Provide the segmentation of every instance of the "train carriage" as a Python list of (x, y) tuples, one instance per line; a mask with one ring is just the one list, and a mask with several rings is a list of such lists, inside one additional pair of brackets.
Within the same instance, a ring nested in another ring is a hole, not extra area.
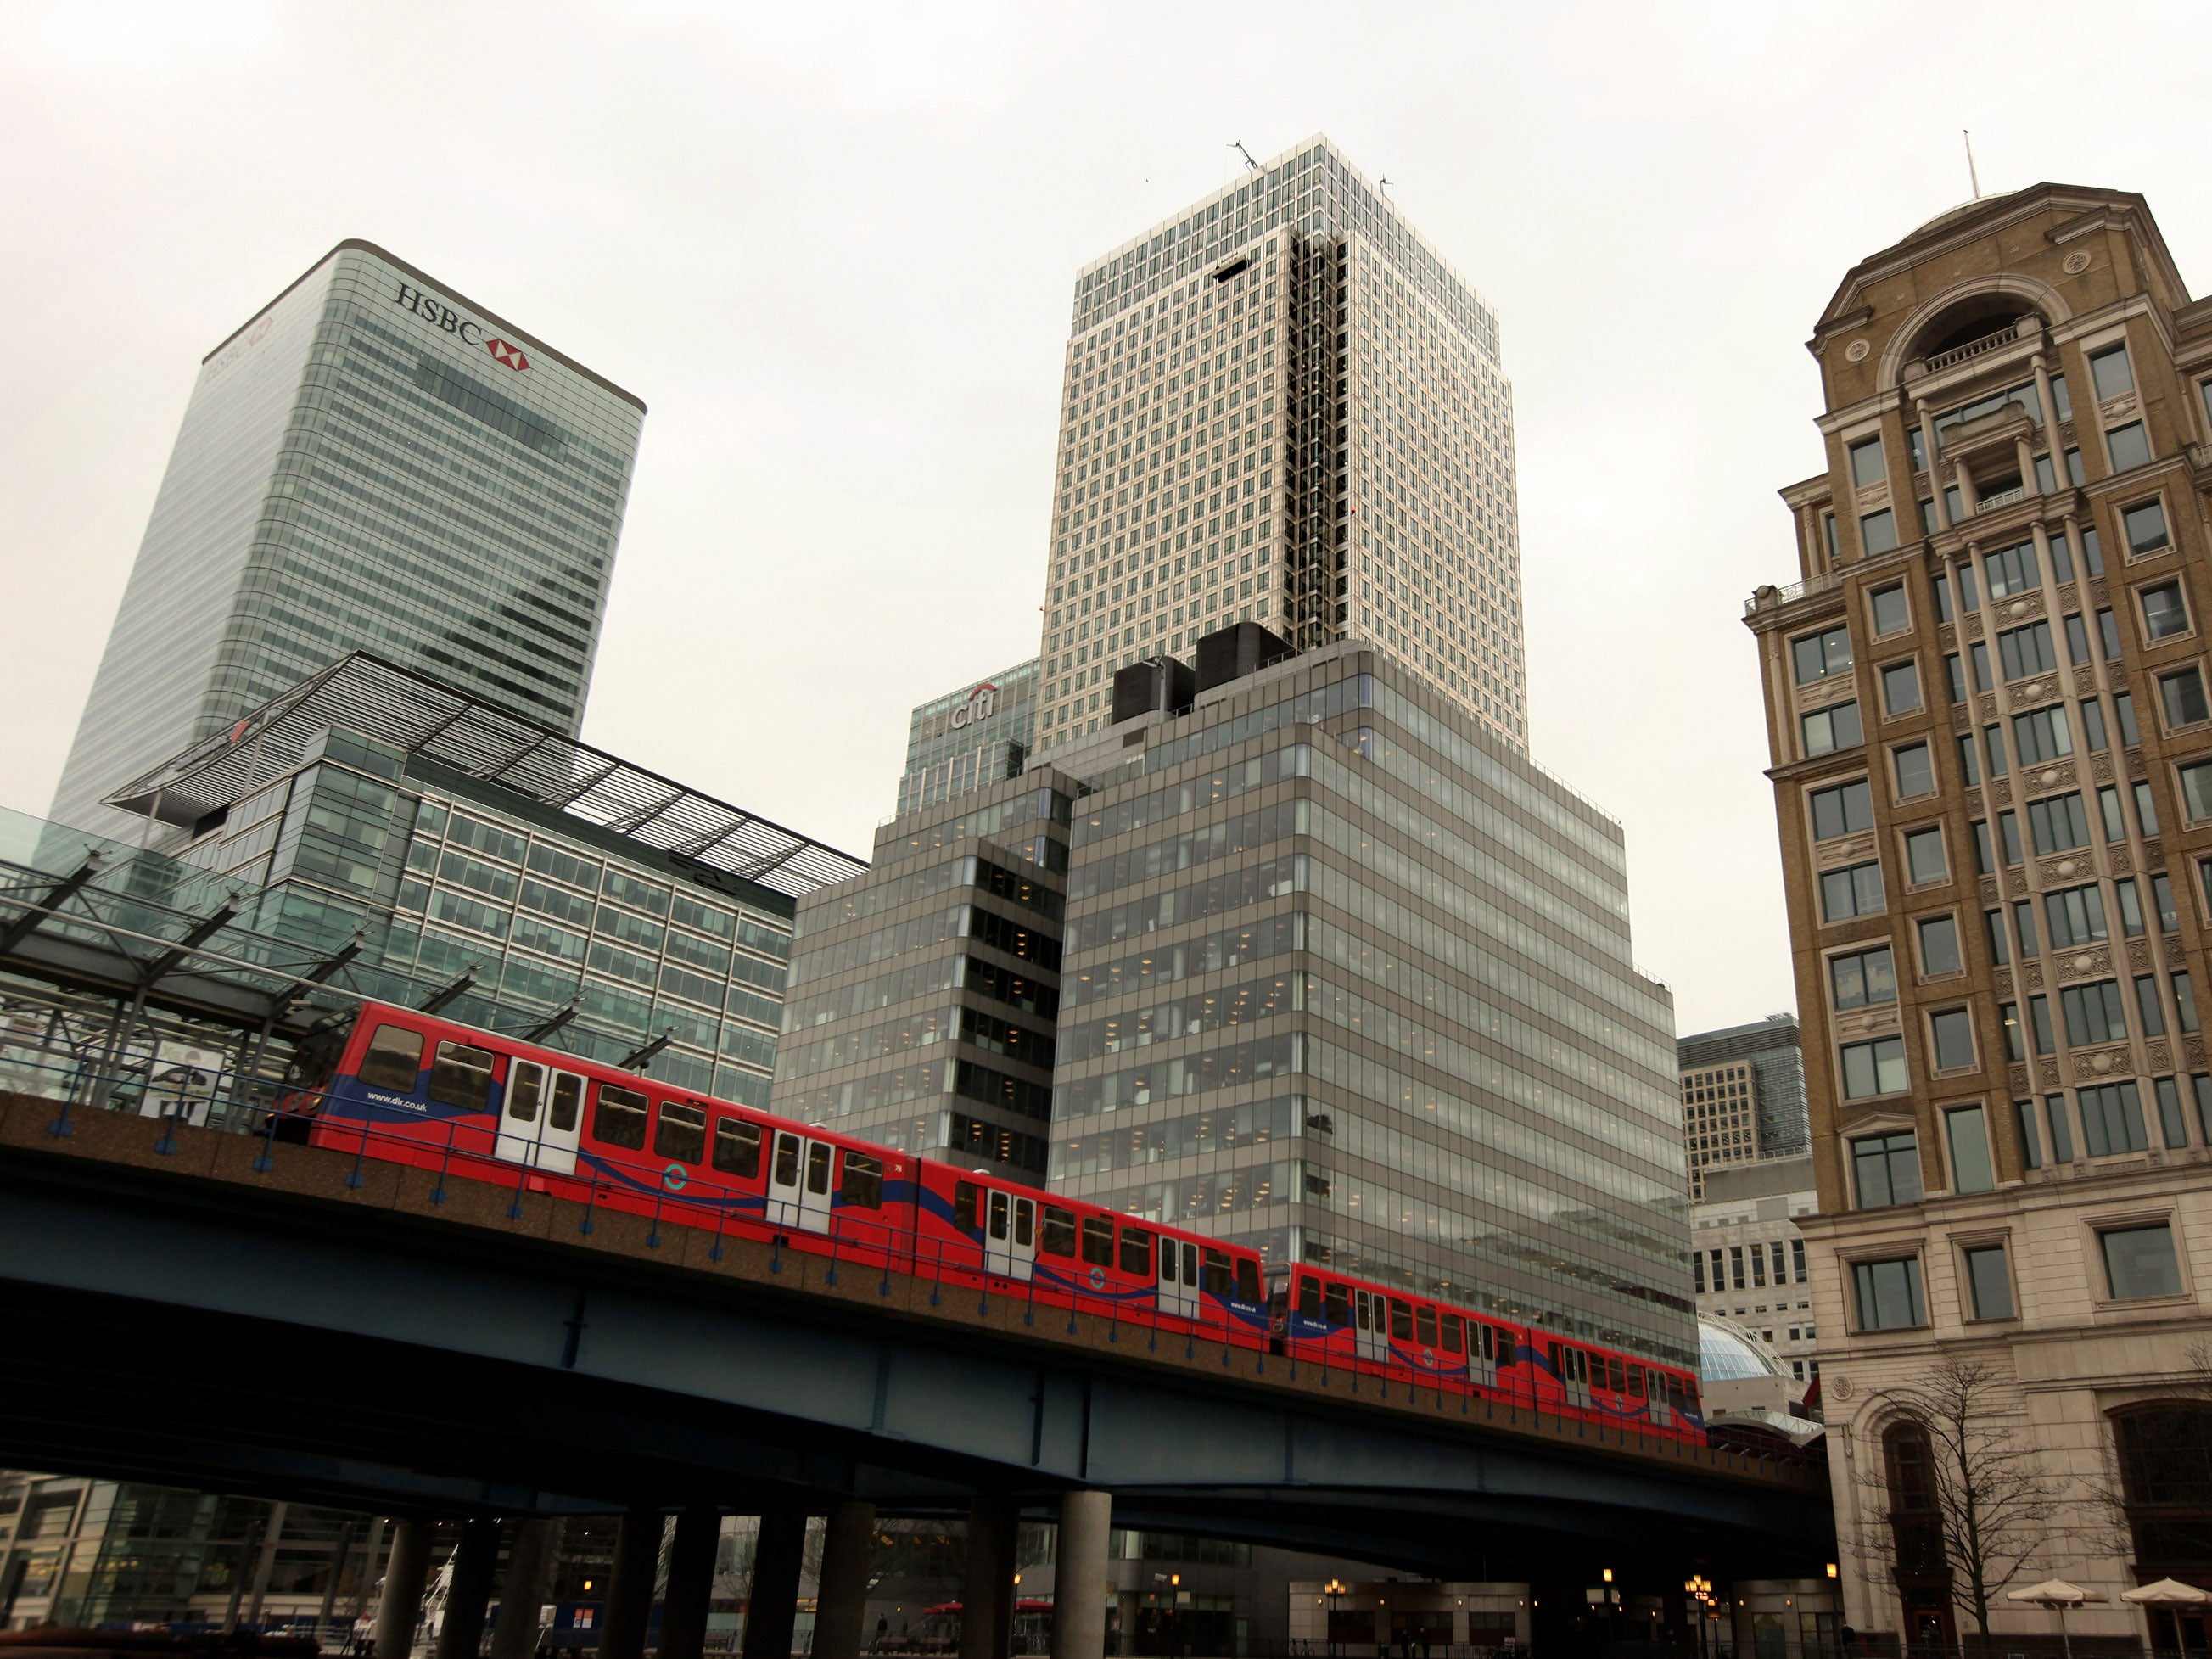
[(667, 1086), (652, 1079), (404, 1009), (368, 1002), (349, 1024), (314, 1045), (275, 1126), (313, 1145), (744, 1236), (773, 1236), (792, 1247), (1133, 1319), (1193, 1327), (1247, 1347), (1265, 1348), (1269, 1338), (1260, 1258), (1255, 1251), (1049, 1195), (981, 1170), (962, 1169)]

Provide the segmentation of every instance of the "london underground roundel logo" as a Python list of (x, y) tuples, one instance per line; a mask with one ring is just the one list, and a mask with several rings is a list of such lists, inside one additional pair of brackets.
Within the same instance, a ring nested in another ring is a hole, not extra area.
[(495, 361), (516, 371), (526, 370), (530, 365), (521, 349), (501, 339), (495, 338), (486, 342), (486, 349)]

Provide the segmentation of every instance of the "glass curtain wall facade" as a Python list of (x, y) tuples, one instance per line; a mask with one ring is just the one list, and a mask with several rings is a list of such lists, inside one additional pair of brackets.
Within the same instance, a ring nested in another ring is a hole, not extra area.
[(1038, 742), (1059, 746), (1109, 722), (1113, 672), (1237, 621), (1259, 621), (1302, 650), (1351, 636), (1367, 640), (1410, 665), (1508, 741), (1525, 745), (1527, 727), (1510, 389), (1501, 368), (1496, 316), (1379, 191), (1318, 136), (1085, 268), (1079, 276), (1065, 368), (1043, 640)]
[(906, 763), (899, 783), (896, 812), (900, 817), (1001, 779), (1018, 775), (1035, 742), (1038, 661), (1034, 659), (915, 707), (911, 714)]
[(427, 672), (573, 735), (580, 728), (644, 410), (639, 400), (370, 244), (346, 241), (204, 362), (49, 816), (104, 835), (129, 832), (102, 797), (154, 763), (222, 731), (278, 691), (358, 647)]
[(1446, 696), (1363, 646), (1332, 646), (1202, 695), (1190, 714), (1129, 723), (1143, 748), (1091, 782), (1073, 816), (1053, 1133), (1054, 1190), (1255, 1244), (1274, 1260), (1305, 1259), (1675, 1363), (1695, 1364), (1685, 1174), (1674, 1094), (1671, 998), (1632, 965), (1623, 842), (1619, 827)]
[(1061, 960), (1067, 828), (1079, 781), (1048, 769), (1035, 769), (886, 824), (878, 834), (868, 873), (805, 896), (797, 908), (790, 988), (770, 1108), (777, 1113), (904, 1150), (999, 1164), (1008, 1176), (1042, 1185), (1047, 1165)]
[(1764, 1020), (1683, 1037), (1678, 1042), (1682, 1117), (1693, 1202), (1703, 1197), (1704, 1173), (1714, 1165), (1806, 1154), (1809, 1143), (1802, 1049), (1796, 1017), (1777, 1014)]

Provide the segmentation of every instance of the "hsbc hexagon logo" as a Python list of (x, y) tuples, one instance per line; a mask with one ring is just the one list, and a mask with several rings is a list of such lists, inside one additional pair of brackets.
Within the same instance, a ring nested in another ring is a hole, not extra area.
[(495, 338), (487, 342), (487, 349), (495, 361), (516, 371), (526, 370), (529, 367), (529, 361), (520, 348), (500, 339)]
[(395, 299), (398, 305), (471, 346), (482, 343), (496, 362), (517, 372), (526, 370), (531, 363), (521, 348), (498, 338), (486, 338), (483, 326), (444, 303), (437, 295), (403, 283), (398, 285)]

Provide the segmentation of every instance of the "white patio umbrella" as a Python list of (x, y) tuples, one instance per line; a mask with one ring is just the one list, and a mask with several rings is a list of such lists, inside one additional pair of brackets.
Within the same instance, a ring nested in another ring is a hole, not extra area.
[(2212, 1595), (2196, 1586), (2167, 1577), (2122, 1593), (2123, 1600), (2148, 1607), (2165, 1608), (2174, 1620), (2175, 1649), (2179, 1651), (2184, 1645), (2179, 1624), (2179, 1609), (2185, 1607), (2201, 1607), (2212, 1601)]
[(2007, 1593), (2007, 1600), (2049, 1607), (2057, 1611), (2063, 1651), (2070, 1659), (2070, 1643), (2065, 1622), (2065, 1609), (2090, 1602), (2103, 1602), (2110, 1599), (2102, 1593), (2062, 1580), (2055, 1578)]

